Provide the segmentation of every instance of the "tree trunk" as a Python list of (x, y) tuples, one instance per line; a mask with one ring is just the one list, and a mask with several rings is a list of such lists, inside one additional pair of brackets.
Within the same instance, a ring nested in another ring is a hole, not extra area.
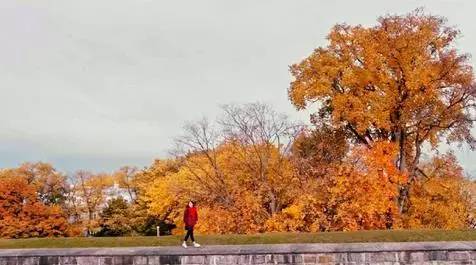
[[(398, 168), (401, 174), (408, 170), (407, 169), (406, 161), (405, 144), (406, 138), (405, 131), (401, 128), (400, 128), (397, 136), (399, 143), (399, 155)], [(406, 203), (407, 203), (409, 190), (409, 184), (408, 182), (400, 186), (399, 190), (398, 205), (399, 212), (400, 214), (404, 212)]]

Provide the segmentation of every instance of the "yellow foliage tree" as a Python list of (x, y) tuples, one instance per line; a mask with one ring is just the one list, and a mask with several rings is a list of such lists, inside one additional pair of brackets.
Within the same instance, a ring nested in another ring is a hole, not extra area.
[(173, 220), (179, 227), (183, 227), (182, 220), (183, 209), (189, 199), (197, 200), (199, 207), (200, 221), (197, 226), (198, 231), (209, 233), (241, 233), (262, 232), (266, 230), (265, 221), (289, 205), (295, 196), (295, 187), (299, 182), (295, 174), (293, 165), (285, 154), (287, 145), (293, 137), (293, 127), (287, 123), (286, 118), (278, 115), (267, 106), (260, 104), (250, 104), (239, 107), (235, 106), (224, 106), (225, 115), (218, 123), (222, 130), (216, 130), (206, 119), (186, 126), (184, 135), (177, 139), (177, 146), (175, 162), (177, 170), (163, 174), (155, 164), (143, 174), (156, 177), (146, 189), (145, 193), (151, 212), (161, 216), (166, 216)]
[(68, 211), (74, 222), (80, 223), (86, 231), (88, 235), (98, 231), (99, 229), (99, 213), (101, 209), (105, 204), (107, 199), (106, 189), (113, 185), (113, 176), (106, 174), (95, 174), (85, 171), (78, 171), (72, 176), (70, 186), (69, 193), (67, 199)]
[[(189, 199), (197, 200), (200, 211), (200, 221), (197, 227), (198, 231), (209, 233), (243, 233), (264, 231), (264, 223), (270, 215), (267, 209), (268, 202), (266, 197), (262, 196), (262, 182), (255, 180), (255, 172), (243, 167), (235, 152), (236, 145), (224, 144), (216, 149), (213, 155), (216, 163), (212, 165), (205, 154), (191, 154), (182, 160), (182, 164), (179, 171), (156, 179), (149, 187), (146, 192), (147, 199), (150, 203), (150, 211), (162, 216), (166, 215), (174, 221), (179, 227), (183, 227), (182, 216), (184, 207)], [(293, 191), (284, 177), (274, 173), (278, 172), (282, 173), (286, 168), (281, 161), (277, 162), (278, 159), (282, 159), (275, 148), (274, 156), (270, 158), (267, 170), (268, 180), (274, 179), (275, 183), (271, 183), (276, 191), (280, 203), (290, 199)], [(293, 172), (288, 162), (289, 175)], [(279, 163), (282, 168), (276, 168)]]

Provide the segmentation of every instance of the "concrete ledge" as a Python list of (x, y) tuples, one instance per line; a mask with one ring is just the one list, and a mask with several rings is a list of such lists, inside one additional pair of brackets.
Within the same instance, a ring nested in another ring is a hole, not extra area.
[(437, 251), (476, 251), (476, 241), (466, 241), (444, 242), (403, 242), (361, 243), (303, 244), (283, 244), (261, 245), (216, 245), (204, 246), (200, 248), (194, 248), (190, 247), (187, 249), (178, 246), (156, 247), (150, 247), (84, 248), (51, 248), (29, 249), (0, 249), (0, 257), (30, 257), (53, 256), (163, 256), (161, 255), (174, 256), (219, 255), (242, 255), (265, 254), (296, 254), (319, 253), (360, 253), (383, 252), (414, 252)]
[(199, 249), (193, 248), (184, 249), (178, 246), (166, 247), (105, 248), (47, 249), (8, 249), (0, 250), (0, 265), (223, 265), (318, 265), (322, 264), (333, 265), (380, 265), (384, 264), (393, 265), (413, 264), (426, 265), (442, 264), (443, 265), (476, 264), (476, 240), (466, 242), (419, 242), (397, 243), (359, 243), (337, 244), (288, 244), (266, 245), (229, 245), (205, 246)]

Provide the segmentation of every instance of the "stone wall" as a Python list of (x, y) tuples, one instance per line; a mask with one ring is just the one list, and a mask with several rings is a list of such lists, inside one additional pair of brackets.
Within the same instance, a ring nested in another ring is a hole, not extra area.
[(259, 245), (207, 246), (197, 249), (192, 248), (184, 249), (180, 247), (151, 247), (129, 248), (94, 248), (72, 249), (12, 249), (0, 250), (0, 265), (123, 265), (185, 264), (190, 265), (207, 264), (211, 265), (228, 264), (316, 264), (476, 264), (476, 241), (466, 242), (423, 242), (401, 243), (361, 243), (339, 244), (295, 244)]

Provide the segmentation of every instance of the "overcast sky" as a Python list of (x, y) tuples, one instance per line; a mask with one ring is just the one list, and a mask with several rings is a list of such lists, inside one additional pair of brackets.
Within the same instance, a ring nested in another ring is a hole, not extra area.
[[(314, 48), (326, 44), (325, 37), (334, 24), (341, 23), (372, 25), (378, 16), (388, 13), (405, 13), (422, 6), (429, 12), (447, 17), (450, 25), (456, 25), (463, 33), (457, 44), (460, 49), (476, 56), (476, 25), (474, 21), (476, 1), (440, 0), (418, 1), (271, 1), (218, 0), (214, 1), (106, 0), (0, 0), (0, 167), (14, 167), (25, 161), (43, 161), (52, 163), (60, 170), (70, 172), (80, 169), (99, 171), (111, 171), (124, 165), (143, 166), (149, 165), (153, 159), (164, 156), (172, 145), (173, 137), (179, 134), (184, 123), (204, 116), (215, 117), (219, 112), (219, 104), (265, 101), (294, 119), (308, 121), (308, 113), (298, 113), (286, 98), (290, 79), (288, 66), (299, 61), (310, 54)], [(476, 172), (476, 154), (466, 148), (457, 152), (458, 157), (468, 172)]]

